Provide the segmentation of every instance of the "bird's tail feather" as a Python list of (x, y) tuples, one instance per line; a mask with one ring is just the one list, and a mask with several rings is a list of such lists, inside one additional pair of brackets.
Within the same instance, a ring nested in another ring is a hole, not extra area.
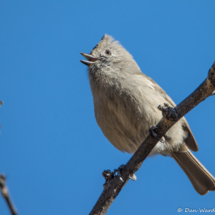
[(176, 152), (172, 153), (172, 156), (179, 165), (183, 170), (190, 180), (192, 184), (195, 189), (200, 195), (204, 195), (210, 191), (215, 191), (215, 179), (208, 171), (198, 160), (191, 152), (185, 144), (184, 144), (179, 151), (180, 152)]

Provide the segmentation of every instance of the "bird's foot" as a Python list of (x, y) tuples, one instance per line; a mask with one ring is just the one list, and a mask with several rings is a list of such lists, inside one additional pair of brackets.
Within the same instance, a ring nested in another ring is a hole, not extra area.
[(151, 126), (149, 130), (149, 134), (153, 137), (159, 140), (160, 142), (165, 143), (165, 139), (163, 136), (161, 139), (157, 137), (157, 132), (156, 134), (155, 130), (157, 127), (153, 125), (154, 126)]
[(164, 106), (159, 105), (158, 108), (161, 112), (162, 110), (162, 115), (168, 119), (169, 120), (171, 120), (176, 121), (178, 117), (178, 114), (175, 108), (169, 106), (168, 104), (164, 103)]

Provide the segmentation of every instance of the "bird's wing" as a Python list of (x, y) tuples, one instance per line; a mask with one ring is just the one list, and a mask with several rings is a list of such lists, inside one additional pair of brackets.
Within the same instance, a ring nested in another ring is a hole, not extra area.
[(185, 118), (181, 119), (183, 120), (183, 128), (188, 134), (188, 136), (185, 140), (185, 142), (189, 149), (196, 152), (197, 151), (199, 150), (198, 145), (189, 126)]
[[(198, 145), (196, 141), (188, 124), (185, 118), (184, 117), (181, 119), (183, 122), (183, 129), (188, 133), (188, 137), (185, 140), (185, 142), (189, 149), (193, 151), (198, 151)], [(173, 101), (159, 85), (149, 77), (147, 76), (154, 85), (155, 90), (159, 91), (164, 98), (167, 102), (169, 104), (173, 107), (177, 106), (176, 105)]]

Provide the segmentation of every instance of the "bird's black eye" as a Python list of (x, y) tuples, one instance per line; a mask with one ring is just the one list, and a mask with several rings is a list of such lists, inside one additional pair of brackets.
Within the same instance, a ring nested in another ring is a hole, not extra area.
[(111, 55), (111, 54), (110, 50), (106, 50), (105, 53), (109, 55)]

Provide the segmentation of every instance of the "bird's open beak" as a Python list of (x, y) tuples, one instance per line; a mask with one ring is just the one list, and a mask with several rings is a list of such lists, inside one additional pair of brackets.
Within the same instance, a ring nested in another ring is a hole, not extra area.
[(89, 66), (93, 64), (95, 64), (93, 63), (99, 59), (89, 54), (83, 53), (81, 52), (80, 54), (84, 56), (87, 60), (88, 61), (84, 60), (81, 60), (79, 61), (88, 66)]

